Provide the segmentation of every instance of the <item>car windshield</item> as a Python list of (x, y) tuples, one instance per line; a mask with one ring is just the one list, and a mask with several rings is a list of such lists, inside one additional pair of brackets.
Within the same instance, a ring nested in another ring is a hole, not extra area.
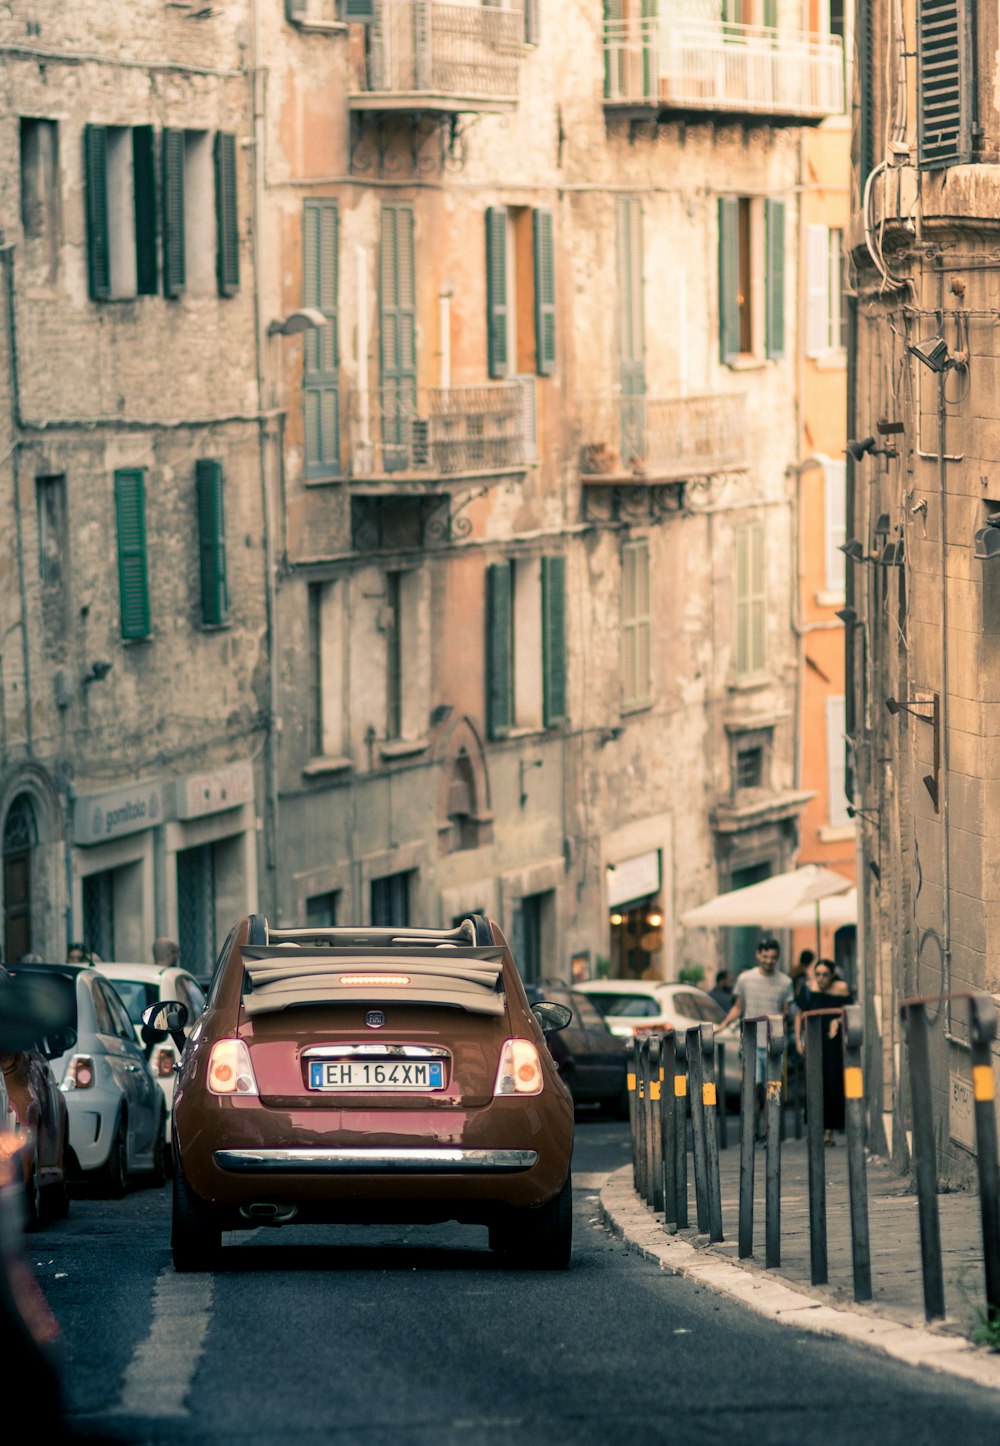
[(115, 978), (111, 981), (115, 990), (125, 1005), (133, 1024), (140, 1024), (143, 1010), (150, 1005), (158, 1002), (159, 995), (156, 986), (150, 983)]

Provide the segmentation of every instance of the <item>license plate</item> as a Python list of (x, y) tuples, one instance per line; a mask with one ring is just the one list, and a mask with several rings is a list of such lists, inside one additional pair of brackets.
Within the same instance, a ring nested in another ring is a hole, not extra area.
[(313, 1090), (354, 1092), (375, 1091), (418, 1091), (439, 1090), (444, 1088), (444, 1066), (442, 1061), (324, 1061), (309, 1061), (309, 1088)]

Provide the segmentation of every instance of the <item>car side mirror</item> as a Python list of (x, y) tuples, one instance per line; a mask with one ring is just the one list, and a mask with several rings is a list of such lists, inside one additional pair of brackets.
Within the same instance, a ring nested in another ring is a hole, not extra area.
[(141, 1038), (144, 1045), (149, 1049), (157, 1044), (161, 1043), (168, 1038), (168, 1032), (166, 1029), (154, 1028), (144, 1024), (141, 1028)]
[(186, 1041), (184, 1031), (189, 1015), (188, 1007), (180, 1001), (160, 1001), (159, 1003), (149, 1006), (142, 1012), (141, 1019), (144, 1028), (143, 1037), (145, 1042), (145, 1030), (164, 1031), (170, 1035), (179, 1051), (183, 1051)]
[(532, 1011), (538, 1021), (543, 1032), (547, 1034), (557, 1032), (567, 1027), (573, 1019), (573, 1011), (568, 1006), (546, 1000), (540, 1000), (531, 1005)]

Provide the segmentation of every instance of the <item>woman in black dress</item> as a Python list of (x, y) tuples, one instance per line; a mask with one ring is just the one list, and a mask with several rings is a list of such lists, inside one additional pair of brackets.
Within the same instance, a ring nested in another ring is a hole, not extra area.
[[(845, 1107), (841, 1021), (833, 1016), (823, 1019), (822, 1040), (824, 1143), (828, 1146), (835, 1145), (834, 1130), (843, 1131), (845, 1122)], [(796, 1045), (801, 1053), (805, 1049), (805, 1032), (802, 1012), (840, 1008), (852, 1001), (847, 983), (836, 977), (834, 963), (822, 958), (814, 967), (815, 986), (805, 991), (799, 1005), (801, 1012), (796, 1017)]]

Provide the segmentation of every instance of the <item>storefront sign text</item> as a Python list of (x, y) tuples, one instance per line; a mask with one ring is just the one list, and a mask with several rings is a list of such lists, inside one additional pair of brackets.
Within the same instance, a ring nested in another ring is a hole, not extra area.
[(254, 796), (253, 771), (250, 762), (241, 762), (227, 767), (177, 780), (175, 786), (176, 816), (183, 820), (197, 818), (239, 806), (252, 801)]
[(74, 810), (74, 842), (81, 846), (90, 846), (157, 826), (164, 820), (163, 787), (159, 784), (145, 784), (77, 799)]

